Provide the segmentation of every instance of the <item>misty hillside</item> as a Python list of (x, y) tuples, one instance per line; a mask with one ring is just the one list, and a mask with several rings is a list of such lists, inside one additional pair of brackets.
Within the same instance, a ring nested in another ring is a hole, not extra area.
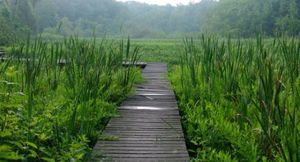
[[(62, 23), (60, 34), (67, 35), (75, 33), (84, 36), (91, 36), (91, 29), (95, 29), (97, 35), (102, 35), (106, 34), (113, 35), (121, 35), (123, 34), (130, 35), (137, 38), (152, 37), (164, 37), (172, 34), (196, 32), (199, 31), (201, 23), (201, 17), (205, 15), (208, 7), (214, 3), (200, 3), (196, 5), (175, 7), (169, 6), (162, 6), (150, 5), (133, 2), (125, 3), (108, 0), (103, 0), (99, 1), (95, 0), (88, 0), (84, 1), (80, 0), (75, 0), (69, 3), (69, 0), (55, 0), (51, 1), (47, 0), (43, 0), (36, 5), (36, 12), (39, 32), (55, 33), (58, 24)], [(48, 15), (54, 15), (51, 17)]]
[[(107, 35), (111, 37), (117, 37), (129, 35), (134, 38), (171, 38), (180, 37), (202, 32), (211, 32), (223, 35), (250, 37), (259, 32), (271, 36), (275, 35), (283, 32), (290, 35), (298, 35), (300, 30), (300, 2), (296, 0), (245, 0), (241, 1), (229, 0), (223, 0), (219, 1), (211, 0), (203, 0), (199, 3), (188, 5), (181, 5), (176, 7), (168, 5), (166, 6), (148, 5), (143, 3), (131, 2), (124, 3), (113, 0), (22, 0), (2, 0), (0, 3), (0, 9), (1, 13), (0, 17), (2, 37), (6, 37), (18, 36), (19, 39), (27, 33), (36, 34), (43, 33), (44, 35), (53, 36), (58, 35), (65, 36), (75, 34), (84, 37), (91, 37), (95, 31), (96, 36), (102, 36)], [(9, 39), (4, 39), (6, 43)]]

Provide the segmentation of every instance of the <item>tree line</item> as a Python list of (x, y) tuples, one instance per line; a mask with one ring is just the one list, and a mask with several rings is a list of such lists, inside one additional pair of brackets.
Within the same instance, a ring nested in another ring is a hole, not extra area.
[(218, 1), (212, 0), (203, 0), (199, 3), (174, 7), (169, 5), (165, 6), (150, 5), (134, 2), (130, 2), (124, 3), (113, 0), (38, 0), (0, 0), (0, 44), (10, 43), (13, 39), (23, 37), (29, 33), (33, 34), (56, 35), (64, 36), (74, 34), (85, 37), (110, 35), (111, 37), (117, 36), (129, 35), (135, 38), (170, 38), (183, 36), (203, 32), (211, 32), (223, 35), (228, 35), (243, 37), (249, 37), (253, 36), (257, 33), (263, 33), (268, 36), (273, 36), (279, 33), (284, 33), (290, 35), (298, 35), (300, 31), (300, 1), (296, 0), (222, 0)]
[(229, 34), (234, 36), (247, 37), (255, 36), (257, 33), (261, 33), (267, 36), (274, 36), (277, 34), (284, 34), (288, 35), (293, 36), (299, 35), (300, 29), (300, 0), (220, 0), (213, 8), (208, 15), (209, 15), (206, 20), (202, 27), (202, 30), (207, 30), (211, 32), (215, 32), (223, 35), (227, 35)]

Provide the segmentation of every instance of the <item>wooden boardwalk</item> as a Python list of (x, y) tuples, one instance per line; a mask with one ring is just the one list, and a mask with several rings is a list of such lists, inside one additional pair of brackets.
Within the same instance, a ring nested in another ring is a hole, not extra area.
[(175, 96), (166, 78), (167, 68), (165, 64), (157, 63), (150, 63), (143, 71), (143, 75), (145, 79), (145, 83), (137, 86), (135, 95), (128, 98), (119, 108), (120, 117), (114, 118), (110, 121), (104, 132), (105, 135), (109, 135), (117, 137), (117, 139), (109, 141), (98, 141), (93, 151), (94, 157), (92, 161), (144, 161), (181, 161), (179, 162), (189, 161), (189, 158), (180, 121), (180, 117)]

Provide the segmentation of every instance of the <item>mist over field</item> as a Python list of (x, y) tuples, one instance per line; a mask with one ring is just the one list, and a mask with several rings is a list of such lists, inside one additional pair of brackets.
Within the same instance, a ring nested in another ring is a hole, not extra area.
[[(192, 35), (196, 33), (210, 32), (222, 35), (228, 35), (240, 37), (250, 37), (255, 35), (259, 32), (269, 36), (273, 36), (277, 33), (285, 33), (291, 35), (298, 35), (300, 30), (299, 26), (300, 8), (300, 2), (292, 0), (287, 1), (277, 0), (246, 0), (242, 1), (226, 0), (217, 1), (213, 0), (191, 1), (148, 1), (148, 3), (141, 3), (134, 1), (129, 1), (123, 2), (111, 0), (28, 0), (1, 0), (0, 5), (1, 15), (0, 19), (1, 23), (1, 32), (5, 35), (17, 34), (23, 35), (25, 31), (35, 34), (42, 33), (47, 36), (55, 36), (59, 35), (63, 36), (75, 34), (84, 37), (89, 37), (95, 34), (102, 37), (106, 35), (113, 37), (118, 37), (128, 35), (134, 38), (173, 38)], [(151, 5), (149, 3), (163, 4), (170, 3), (174, 5)], [(186, 5), (175, 5), (179, 3)]]

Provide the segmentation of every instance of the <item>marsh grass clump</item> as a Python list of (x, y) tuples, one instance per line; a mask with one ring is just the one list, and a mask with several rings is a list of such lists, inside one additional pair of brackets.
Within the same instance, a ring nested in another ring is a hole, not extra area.
[(83, 40), (76, 37), (71, 37), (61, 41), (47, 42), (39, 38), (33, 39), (29, 39), (25, 42), (19, 44), (15, 44), (10, 50), (8, 55), (9, 59), (0, 63), (0, 160), (9, 161), (13, 160), (36, 161), (82, 161), (87, 159), (90, 151), (96, 141), (98, 136), (103, 129), (108, 119), (112, 116), (116, 115), (116, 105), (120, 103), (131, 90), (132, 86), (140, 76), (139, 71), (132, 66), (127, 68), (123, 68), (122, 64), (125, 59), (132, 61), (137, 61), (139, 54), (139, 49), (130, 50), (130, 38), (125, 46), (123, 41), (119, 42), (109, 41), (104, 39), (99, 42), (95, 39), (89, 40)]
[(255, 39), (242, 40), (236, 39), (231, 39), (223, 40), (213, 36), (203, 36), (198, 39), (185, 39), (184, 44), (185, 47), (180, 58), (180, 64), (173, 68), (180, 73), (171, 73), (170, 76), (177, 95), (180, 101), (180, 105), (183, 116), (183, 121), (188, 145), (191, 155), (196, 160), (213, 161), (217, 161), (226, 159), (230, 161), (299, 161), (300, 149), (298, 144), (300, 135), (299, 130), (299, 79), (299, 55), (299, 40), (279, 37), (272, 40), (266, 40), (259, 36)]

